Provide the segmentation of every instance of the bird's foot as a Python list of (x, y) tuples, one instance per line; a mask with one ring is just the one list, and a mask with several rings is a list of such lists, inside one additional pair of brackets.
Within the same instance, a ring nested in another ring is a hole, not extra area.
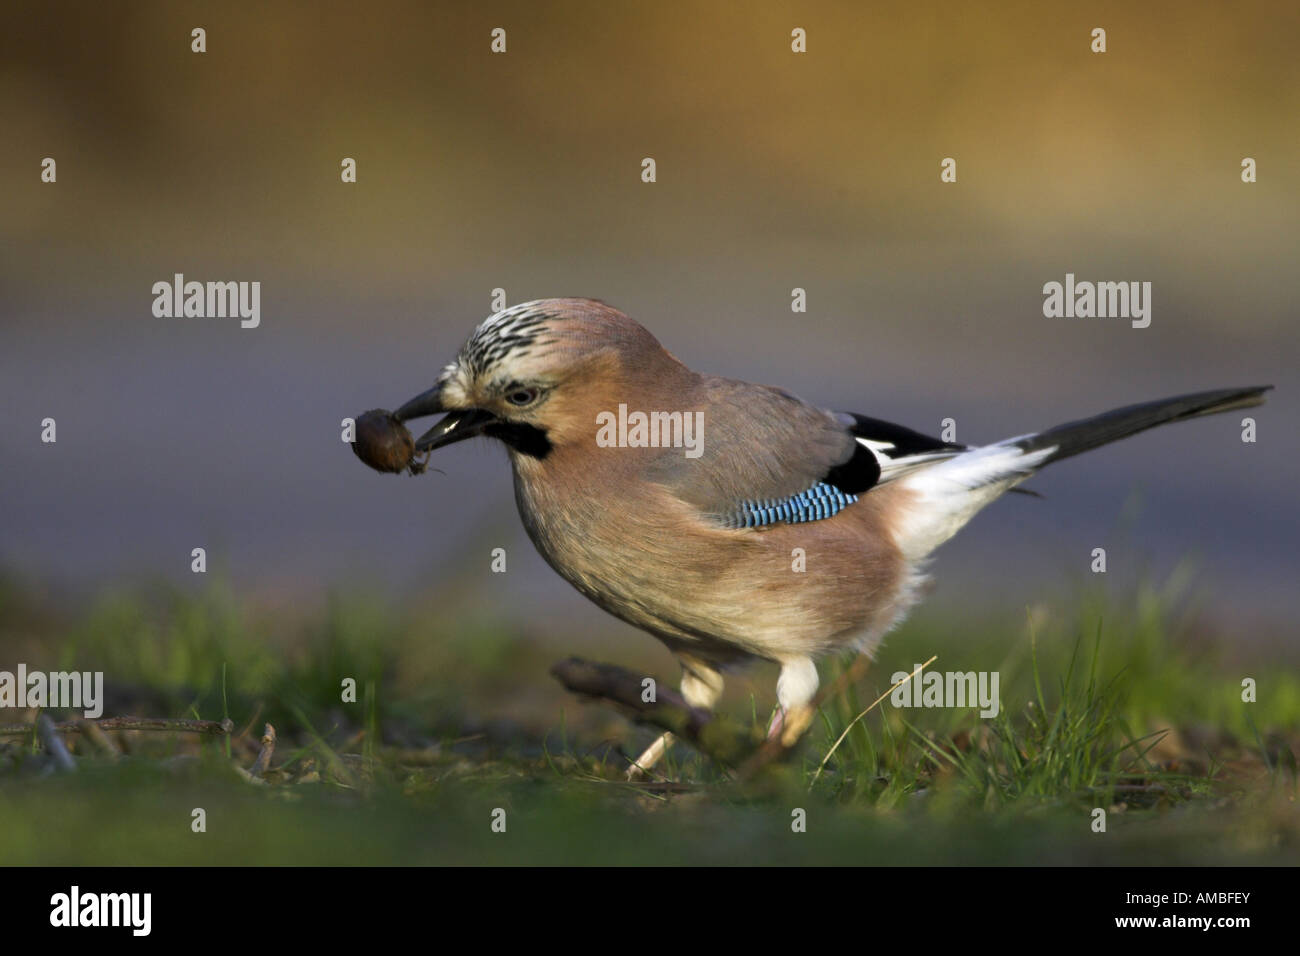
[(816, 713), (816, 708), (806, 705), (801, 705), (790, 709), (786, 715), (781, 741), (783, 747), (789, 748), (794, 746), (810, 726)]
[(766, 739), (770, 741), (781, 737), (785, 723), (785, 709), (778, 705), (775, 709), (770, 719), (766, 734)]
[(766, 738), (770, 741), (779, 739), (782, 746), (787, 748), (792, 747), (809, 727), (815, 714), (814, 708), (805, 705), (789, 708), (777, 707), (769, 723)]

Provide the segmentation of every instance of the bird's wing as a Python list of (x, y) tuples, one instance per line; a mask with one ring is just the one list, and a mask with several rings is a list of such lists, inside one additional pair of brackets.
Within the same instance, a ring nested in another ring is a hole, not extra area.
[(839, 412), (834, 415), (851, 433), (860, 447), (873, 456), (880, 472), (875, 484), (882, 484), (938, 462), (947, 460), (968, 449), (968, 447), (934, 438), (893, 423), (852, 413)]
[(780, 389), (717, 378), (706, 378), (690, 404), (703, 411), (702, 453), (693, 460), (670, 454), (657, 459), (649, 478), (667, 487), (710, 519), (729, 527), (758, 527), (779, 522), (800, 522), (828, 518), (857, 501), (857, 496), (877, 485), (958, 454), (964, 447), (941, 441), (894, 424), (857, 415), (824, 411)]

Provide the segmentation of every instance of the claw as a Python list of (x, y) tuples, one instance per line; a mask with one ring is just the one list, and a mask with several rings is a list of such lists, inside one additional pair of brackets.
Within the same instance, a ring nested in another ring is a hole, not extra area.
[(785, 724), (785, 710), (778, 705), (775, 709), (769, 722), (766, 735), (767, 740), (773, 740), (779, 738), (782, 734)]

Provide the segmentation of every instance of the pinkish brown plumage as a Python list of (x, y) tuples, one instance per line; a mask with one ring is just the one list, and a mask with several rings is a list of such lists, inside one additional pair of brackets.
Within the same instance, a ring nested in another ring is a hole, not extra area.
[[(416, 451), (428, 451), (473, 435), (496, 437), (509, 447), (519, 511), (532, 542), (556, 571), (600, 607), (661, 639), (683, 663), (682, 693), (692, 705), (711, 709), (721, 692), (723, 669), (752, 658), (780, 664), (774, 733), (789, 713), (805, 716), (818, 684), (815, 657), (850, 648), (870, 653), (915, 600), (925, 560), (980, 509), (1046, 464), (1158, 424), (1260, 403), (1263, 388), (1228, 389), (1148, 403), (987, 446), (970, 449), (864, 416), (822, 410), (778, 389), (695, 373), (666, 351), (647, 330), (620, 312), (592, 299), (547, 299), (512, 307), (486, 319), (430, 388), (397, 411), (400, 421), (440, 412), (448, 414), (415, 442)], [(666, 734), (632, 766), (634, 771), (651, 765), (672, 739)]]

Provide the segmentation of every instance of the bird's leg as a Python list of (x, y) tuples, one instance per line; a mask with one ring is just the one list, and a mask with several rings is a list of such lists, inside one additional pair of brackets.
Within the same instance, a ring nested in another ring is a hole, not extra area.
[[(696, 658), (679, 655), (684, 670), (680, 686), (683, 697), (690, 706), (711, 710), (723, 690), (723, 680), (721, 674), (711, 666)], [(664, 755), (675, 739), (671, 733), (665, 732), (648, 747), (627, 771), (627, 779), (634, 780), (646, 774)]]
[(815, 665), (810, 658), (791, 658), (783, 661), (777, 684), (778, 706), (769, 724), (767, 735), (769, 740), (779, 737), (784, 748), (793, 746), (810, 725), (816, 712), (811, 704), (819, 684), (819, 678)]

